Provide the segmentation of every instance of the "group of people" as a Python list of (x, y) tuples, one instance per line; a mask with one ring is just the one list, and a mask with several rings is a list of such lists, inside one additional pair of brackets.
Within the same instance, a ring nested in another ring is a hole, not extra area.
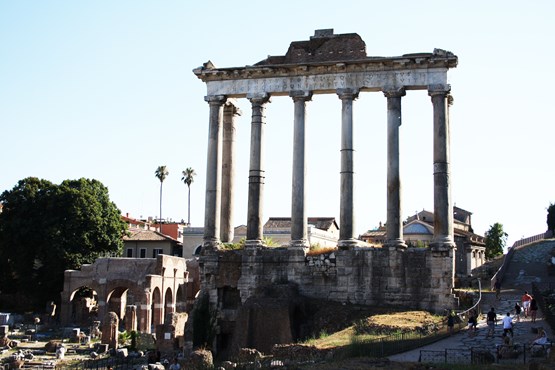
[[(515, 302), (514, 311), (514, 318), (516, 322), (520, 322), (522, 313), (524, 314), (524, 318), (530, 317), (532, 322), (536, 322), (538, 307), (536, 299), (530, 295), (526, 290), (521, 298), (520, 305), (518, 301)], [(498, 319), (494, 307), (492, 307), (486, 316), (486, 321), (488, 329), (486, 336), (486, 338), (492, 337), (493, 339)], [(513, 317), (511, 317), (511, 312), (507, 312), (505, 316), (501, 319), (503, 327), (503, 336), (506, 337), (510, 335), (511, 339), (513, 336)], [(478, 315), (475, 309), (469, 313), (468, 326), (468, 335), (472, 337), (476, 335), (477, 331)], [(455, 315), (453, 311), (450, 311), (447, 317), (447, 324), (450, 334), (452, 334), (455, 319)], [(499, 281), (496, 281), (494, 287), (498, 296), (500, 289)]]
[[(524, 314), (524, 318), (528, 318), (529, 315), (532, 322), (535, 322), (537, 317), (538, 305), (536, 299), (526, 291), (525, 291), (521, 298), (521, 305), (516, 301), (514, 308), (516, 321), (520, 322), (521, 315)], [(494, 288), (496, 295), (496, 299), (500, 301), (501, 288), (501, 284), (498, 278), (494, 284)]]
[[(522, 307), (517, 300), (515, 303), (514, 310), (514, 317), (516, 322), (520, 322), (522, 313), (525, 319), (530, 316), (532, 322), (536, 322), (538, 308), (537, 301), (526, 290), (521, 298)], [(503, 326), (503, 334), (506, 335), (510, 334), (513, 338), (513, 319), (510, 312), (506, 312), (506, 316), (502, 318)], [(493, 338), (493, 329), (497, 320), (493, 306), (487, 316), (487, 321), (489, 329), (487, 337), (491, 334)]]
[[(497, 314), (494, 307), (491, 307), (490, 311), (486, 314), (486, 322), (488, 327), (488, 331), (485, 338), (493, 338), (495, 333), (495, 327), (497, 323), (498, 319), (497, 318)], [(501, 319), (503, 326), (503, 335), (504, 337), (510, 334), (511, 338), (513, 337), (513, 319), (510, 312), (507, 312), (505, 316)]]
[[(536, 299), (526, 291), (525, 291), (520, 300), (515, 302), (514, 309), (514, 314), (511, 318), (511, 312), (507, 312), (505, 316), (501, 319), (503, 328), (502, 338), (503, 338), (502, 344), (498, 346), (498, 354), (500, 358), (515, 358), (522, 352), (523, 348), (513, 344), (513, 340), (514, 334), (513, 329), (515, 321), (520, 323), (522, 314), (526, 318), (530, 317), (531, 322), (536, 322), (537, 317), (538, 305)], [(539, 327), (537, 337), (528, 343), (529, 349), (532, 353), (538, 349), (543, 350), (543, 346), (549, 343), (545, 330)], [(486, 316), (486, 320), (488, 327), (486, 338), (490, 337), (494, 338), (495, 327), (497, 323), (497, 314), (492, 306)], [(500, 286), (497, 281), (494, 287), (496, 292), (496, 296), (499, 300)]]
[(515, 302), (514, 310), (515, 314), (516, 321), (519, 322), (523, 313), (524, 314), (524, 318), (528, 318), (530, 315), (531, 322), (535, 322), (537, 318), (538, 305), (536, 299), (530, 295), (526, 290), (521, 299), (521, 305), (519, 305), (519, 301)]
[(521, 299), (523, 304), (524, 317), (527, 318), (529, 315), (531, 318), (531, 322), (535, 322), (537, 317), (538, 305), (536, 299), (526, 292), (525, 292)]

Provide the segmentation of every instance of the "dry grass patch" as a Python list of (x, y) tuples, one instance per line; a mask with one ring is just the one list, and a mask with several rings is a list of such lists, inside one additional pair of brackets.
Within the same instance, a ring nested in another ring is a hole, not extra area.
[(409, 311), (405, 312), (394, 312), (383, 314), (372, 315), (355, 323), (347, 328), (337, 332), (329, 334), (321, 333), (318, 338), (314, 338), (307, 341), (306, 344), (313, 345), (320, 349), (326, 349), (346, 346), (352, 343), (353, 337), (357, 337), (360, 340), (367, 340), (376, 339), (392, 333), (420, 331), (431, 332), (441, 323), (443, 317), (434, 315), (425, 311)]
[(372, 316), (355, 324), (355, 332), (358, 334), (389, 334), (401, 332), (410, 332), (417, 331), (425, 333), (430, 333), (435, 331), (443, 319), (443, 317), (432, 314), (426, 311), (407, 311), (405, 312), (394, 312), (386, 314), (380, 314)]
[(334, 252), (337, 251), (337, 247), (319, 247), (315, 248), (311, 248), (307, 253), (307, 256), (316, 256), (324, 254), (329, 254)]
[(345, 346), (349, 344), (351, 339), (354, 334), (354, 330), (352, 326), (332, 334), (321, 333), (318, 338), (313, 338), (308, 340), (303, 344), (312, 345), (319, 349), (327, 349), (341, 347)]

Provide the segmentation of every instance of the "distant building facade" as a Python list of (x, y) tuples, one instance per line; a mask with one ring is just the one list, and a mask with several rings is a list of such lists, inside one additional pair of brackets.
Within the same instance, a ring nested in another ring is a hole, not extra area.
[[(339, 227), (334, 217), (308, 217), (308, 228), (307, 237), (310, 245), (318, 245), (321, 247), (336, 247), (339, 236)], [(288, 245), (291, 239), (291, 217), (270, 217), (264, 225), (263, 233), (265, 237), (269, 238), (278, 245)], [(204, 227), (187, 227), (183, 229), (183, 257), (188, 258), (196, 254), (199, 254), (203, 243)], [(234, 228), (234, 234), (233, 243), (238, 243), (241, 239), (246, 238), (247, 230), (246, 225), (241, 225)]]
[[(339, 237), (339, 227), (334, 217), (308, 217), (307, 221), (308, 225), (307, 234), (308, 243), (312, 246), (317, 245), (321, 247), (336, 247)], [(290, 217), (272, 217), (264, 224), (264, 235), (269, 238), (270, 238), (279, 245), (288, 245), (291, 240), (291, 229), (292, 223)]]
[(183, 249), (182, 245), (179, 241), (157, 231), (151, 230), (129, 230), (129, 235), (123, 236), (124, 246), (124, 257), (129, 258), (156, 258), (159, 254), (163, 254), (171, 256), (183, 257)]
[(130, 258), (156, 258), (158, 254), (162, 254), (181, 257), (184, 257), (182, 239), (183, 241), (183, 230), (187, 226), (183, 223), (177, 223), (171, 222), (159, 224), (153, 222), (151, 218), (145, 220), (132, 218), (128, 214), (121, 216), (122, 220), (128, 224), (128, 235), (123, 237), (124, 245), (123, 257)]
[[(471, 222), (471, 212), (465, 210), (455, 206), (453, 207), (454, 225), (454, 238), (457, 249), (455, 253), (455, 272), (457, 276), (471, 276), (472, 270), (484, 264), (486, 260), (485, 255), (485, 244), (484, 237), (474, 233)], [(403, 227), (403, 237), (407, 245), (414, 247), (421, 247), (428, 246), (433, 239), (434, 229), (434, 216), (433, 212), (423, 210), (407, 218)], [(381, 225), (375, 230), (370, 230), (360, 236), (361, 239), (372, 245), (379, 245), (385, 243), (386, 235), (386, 226)]]

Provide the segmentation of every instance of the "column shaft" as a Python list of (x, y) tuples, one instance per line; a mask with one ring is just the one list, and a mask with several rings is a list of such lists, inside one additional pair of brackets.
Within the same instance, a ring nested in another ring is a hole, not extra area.
[(236, 134), (235, 117), (241, 115), (241, 112), (234, 103), (228, 100), (224, 108), (223, 125), (223, 143), (222, 166), (221, 207), (221, 230), (220, 237), (222, 242), (227, 243), (232, 243), (234, 236), (234, 227), (233, 223), (234, 207), (235, 163), (235, 140)]
[(210, 248), (216, 248), (219, 243), (221, 189), (221, 172), (222, 150), (222, 127), (223, 105), (226, 100), (225, 96), (207, 96), (205, 99), (210, 105), (208, 149), (207, 156), (206, 185), (205, 208), (204, 237), (203, 246)]
[(269, 96), (265, 94), (254, 96), (247, 96), (251, 102), (252, 108), (251, 131), (250, 161), (249, 180), (247, 226), (246, 247), (254, 247), (264, 245), (263, 236), (263, 196), (265, 173), (264, 167), (263, 144), (265, 120), (265, 105), (269, 100)]
[(387, 131), (387, 200), (386, 245), (389, 247), (406, 247), (403, 237), (403, 226), (401, 218), (401, 192), (400, 169), (399, 140), (399, 128), (402, 122), (401, 105), (401, 100), (405, 93), (405, 89), (384, 89), (384, 94), (387, 98), (387, 122), (388, 126)]
[(434, 159), (434, 235), (431, 245), (434, 248), (439, 249), (454, 248), (453, 225), (453, 207), (451, 198), (450, 179), (450, 135), (448, 109), (448, 102), (449, 86), (439, 85), (439, 86), (429, 86), (429, 94), (433, 103)]
[(298, 91), (290, 94), (294, 102), (294, 127), (293, 150), (292, 194), (291, 233), (291, 247), (297, 247), (306, 248), (310, 247), (307, 235), (307, 231), (306, 194), (305, 186), (306, 172), (306, 137), (305, 133), (306, 125), (306, 102), (311, 100), (311, 92)]
[(342, 117), (341, 140), (341, 162), (340, 185), (340, 235), (338, 243), (338, 248), (347, 248), (356, 246), (358, 243), (354, 235), (354, 165), (353, 130), (353, 101), (358, 97), (358, 92), (351, 89), (338, 89), (337, 93), (342, 102)]

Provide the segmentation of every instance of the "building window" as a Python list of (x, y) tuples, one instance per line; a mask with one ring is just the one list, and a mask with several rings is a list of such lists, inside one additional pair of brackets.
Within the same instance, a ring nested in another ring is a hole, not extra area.
[(163, 249), (159, 248), (155, 248), (154, 250), (153, 248), (153, 258), (156, 258), (159, 254), (163, 254)]
[(133, 249), (131, 248), (127, 248), (126, 255), (126, 257), (131, 258), (133, 257)]
[(145, 248), (141, 248), (140, 251), (140, 258), (146, 258), (146, 250)]

